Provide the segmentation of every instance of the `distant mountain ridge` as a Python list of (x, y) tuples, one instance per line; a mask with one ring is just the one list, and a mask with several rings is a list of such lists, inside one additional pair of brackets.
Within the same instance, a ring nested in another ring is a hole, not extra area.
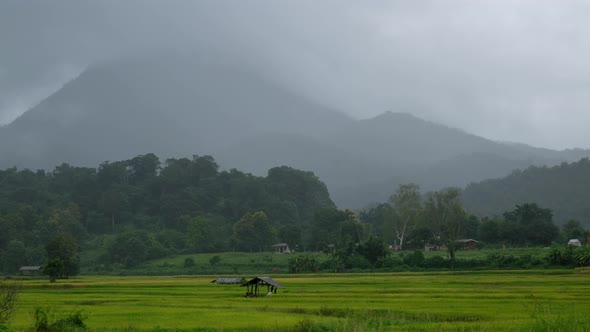
[(468, 185), (462, 195), (465, 206), (469, 211), (481, 216), (487, 216), (500, 215), (504, 212), (514, 208), (514, 205), (533, 202), (545, 208), (550, 208), (553, 212), (556, 223), (563, 223), (571, 219), (576, 220), (590, 228), (590, 208), (587, 203), (590, 199), (590, 161), (586, 158), (572, 163), (565, 163), (551, 167), (542, 167), (532, 166), (524, 170), (518, 170), (502, 178), (486, 180)]
[(260, 175), (275, 166), (286, 165), (315, 172), (327, 185), (335, 202), (341, 207), (358, 208), (372, 202), (384, 201), (396, 188), (400, 182), (417, 182), (425, 191), (446, 186), (462, 186), (485, 179), (504, 176), (515, 169), (536, 165), (554, 165), (566, 161), (574, 161), (590, 154), (585, 150), (554, 151), (517, 144), (498, 143), (463, 131), (420, 119), (410, 114), (387, 112), (371, 119), (355, 120), (345, 114), (319, 104), (254, 69), (204, 57), (159, 56), (110, 62), (90, 67), (78, 77), (10, 124), (0, 128), (0, 167), (50, 168), (63, 162), (81, 165), (95, 165), (106, 160), (119, 160), (150, 152), (166, 157), (211, 154), (224, 166), (228, 165)]

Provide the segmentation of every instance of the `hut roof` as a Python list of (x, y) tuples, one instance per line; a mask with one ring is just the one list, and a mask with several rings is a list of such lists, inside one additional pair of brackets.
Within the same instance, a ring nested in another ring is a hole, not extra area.
[(18, 270), (23, 271), (37, 271), (41, 269), (41, 266), (23, 266)]
[(256, 277), (247, 282), (242, 284), (241, 286), (254, 285), (252, 284), (264, 285), (268, 285), (266, 284), (273, 286), (277, 288), (285, 288), (277, 282), (272, 279), (273, 278), (267, 277)]
[(244, 282), (245, 280), (245, 278), (241, 277), (237, 278), (218, 278), (212, 281), (211, 282), (211, 283), (224, 284), (239, 284)]
[(474, 239), (458, 239), (460, 240), (456, 240), (456, 242), (460, 243), (475, 242), (480, 242)]
[(286, 243), (278, 243), (271, 246), (274, 247), (285, 247), (289, 245)]

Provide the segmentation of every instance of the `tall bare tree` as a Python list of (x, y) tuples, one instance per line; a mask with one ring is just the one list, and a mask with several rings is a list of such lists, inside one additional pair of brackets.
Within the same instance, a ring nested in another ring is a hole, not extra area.
[(396, 193), (390, 197), (390, 208), (386, 216), (396, 238), (399, 242), (399, 248), (403, 249), (404, 241), (407, 235), (417, 224), (423, 209), (422, 207), (420, 190), (418, 185), (412, 183), (400, 185)]

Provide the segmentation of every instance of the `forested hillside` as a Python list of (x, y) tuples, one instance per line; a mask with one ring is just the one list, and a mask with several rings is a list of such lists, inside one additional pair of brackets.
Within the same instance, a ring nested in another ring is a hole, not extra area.
[(411, 182), (419, 184), (424, 190), (437, 190), (447, 186), (464, 186), (471, 182), (504, 176), (515, 169), (536, 165), (556, 165), (563, 161), (573, 161), (588, 155), (588, 151), (580, 150), (557, 151), (497, 142), (400, 112), (393, 106), (393, 110), (372, 118), (359, 120), (317, 102), (259, 68), (254, 68), (229, 57), (217, 57), (203, 53), (188, 55), (164, 54), (137, 56), (91, 65), (77, 77), (11, 123), (0, 128), (0, 168), (13, 167), (49, 170), (62, 163), (91, 167), (105, 160), (121, 160), (150, 152), (165, 158), (177, 158), (191, 154), (214, 155), (223, 169), (236, 168), (262, 177), (269, 168), (283, 165), (311, 171), (327, 184), (333, 200), (342, 208), (361, 208), (370, 203), (384, 201), (399, 184)]
[(485, 181), (468, 185), (463, 192), (463, 200), (467, 209), (476, 214), (482, 216), (499, 215), (508, 210), (517, 203), (532, 202), (551, 209), (554, 213), (556, 223), (561, 224), (571, 219), (576, 220), (590, 228), (590, 172), (590, 161), (586, 157), (577, 162), (567, 163), (552, 167), (530, 167), (522, 171), (517, 170), (507, 177)]
[(155, 154), (145, 154), (128, 160), (102, 163), (96, 168), (73, 166), (64, 163), (50, 172), (11, 168), (0, 171), (0, 269), (8, 273), (14, 272), (22, 265), (43, 265), (53, 250), (63, 262), (71, 259), (59, 257), (61, 251), (77, 252), (78, 245), (84, 255), (94, 255), (91, 263), (104, 265), (119, 264), (131, 266), (145, 260), (180, 253), (216, 252), (233, 250), (259, 251), (278, 241), (287, 242), (294, 247), (311, 236), (311, 220), (319, 209), (335, 209), (325, 185), (312, 173), (285, 167), (270, 168), (266, 177), (259, 177), (236, 170), (221, 171), (212, 157), (199, 155), (192, 158), (168, 159), (162, 163)]

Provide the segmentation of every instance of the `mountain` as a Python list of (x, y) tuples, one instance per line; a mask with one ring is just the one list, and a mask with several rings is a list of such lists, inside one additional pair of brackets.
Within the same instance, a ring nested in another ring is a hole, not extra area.
[(545, 208), (549, 208), (554, 212), (554, 216), (557, 223), (562, 223), (573, 218), (590, 228), (590, 208), (588, 204), (590, 197), (590, 161), (585, 158), (576, 162), (566, 163), (551, 167), (542, 167), (532, 166), (522, 171), (515, 171), (503, 178), (488, 180), (468, 185), (462, 193), (465, 206), (469, 211), (481, 216), (501, 215), (505, 211), (513, 210), (516, 204), (533, 202)]
[(349, 117), (300, 97), (261, 76), (238, 67), (213, 61), (183, 57), (172, 57), (130, 61), (120, 61), (90, 67), (74, 80), (11, 123), (0, 130), (2, 141), (0, 167), (17, 166), (50, 168), (62, 162), (90, 165), (107, 160), (123, 159), (142, 153), (153, 152), (163, 156), (178, 156), (194, 153), (209, 154), (252, 135), (269, 132), (306, 134), (323, 129), (327, 123), (339, 125), (353, 121)]
[(86, 166), (94, 165), (103, 161), (127, 159), (138, 154), (155, 153), (163, 157), (174, 157), (194, 154), (215, 156), (223, 168), (228, 165), (262, 176), (269, 168), (285, 165), (313, 171), (326, 183), (333, 199), (341, 207), (358, 208), (370, 203), (383, 201), (403, 182), (417, 182), (425, 191), (451, 185), (460, 186), (485, 179), (505, 176), (515, 169), (536, 165), (553, 165), (587, 156), (587, 150), (557, 151), (532, 147), (520, 144), (495, 142), (466, 132), (421, 119), (409, 114), (388, 112), (369, 119), (357, 120), (312, 100), (276, 80), (265, 70), (213, 57), (160, 55), (138, 58), (130, 58), (91, 66), (68, 84), (7, 126), (0, 128), (0, 167), (52, 168), (63, 162)]

